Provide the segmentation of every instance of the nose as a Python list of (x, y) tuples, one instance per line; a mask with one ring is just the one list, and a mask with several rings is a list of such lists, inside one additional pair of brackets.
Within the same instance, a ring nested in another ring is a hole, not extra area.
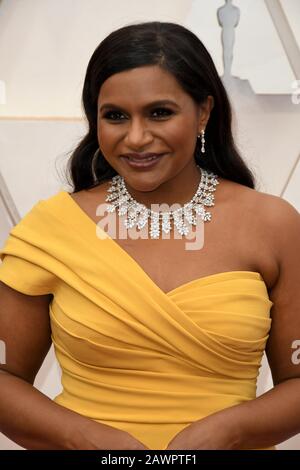
[(145, 127), (141, 122), (137, 120), (133, 120), (127, 132), (126, 138), (126, 142), (129, 147), (135, 148), (139, 148), (145, 147), (150, 143), (152, 142), (153, 138), (151, 132), (147, 129)]

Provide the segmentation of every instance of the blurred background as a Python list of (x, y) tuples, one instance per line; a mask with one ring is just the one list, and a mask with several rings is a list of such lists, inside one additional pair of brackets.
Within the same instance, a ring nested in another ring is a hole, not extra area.
[[(82, 116), (81, 95), (86, 68), (91, 55), (101, 40), (114, 30), (125, 25), (145, 21), (167, 21), (182, 24), (194, 32), (206, 46), (228, 91), (233, 110), (233, 125), (235, 138), (242, 155), (254, 173), (258, 182), (257, 190), (283, 197), (300, 210), (300, 0), (151, 0), (112, 0), (108, 2), (103, 0), (0, 0), (0, 246), (2, 246), (10, 230), (39, 200), (47, 198), (61, 190), (71, 191), (64, 175), (66, 164), (69, 156), (85, 133), (85, 123)], [(60, 370), (51, 348), (35, 382), (35, 386), (52, 398), (60, 392)], [(258, 379), (257, 395), (273, 387), (270, 372), (264, 356)], [(278, 449), (300, 449), (300, 434), (277, 446)], [(21, 448), (0, 433), (0, 450)]]

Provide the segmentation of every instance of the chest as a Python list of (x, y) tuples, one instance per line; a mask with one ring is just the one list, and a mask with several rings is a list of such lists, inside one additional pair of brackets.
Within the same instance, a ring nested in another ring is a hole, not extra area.
[(199, 219), (196, 227), (191, 225), (189, 237), (180, 236), (173, 227), (169, 235), (160, 235), (159, 239), (150, 239), (148, 223), (142, 231), (135, 228), (127, 230), (124, 225), (125, 216), (120, 216), (115, 213), (96, 215), (99, 202), (105, 202), (105, 188), (98, 194), (77, 193), (72, 196), (95, 223), (101, 223), (102, 227), (114, 240), (139, 266), (164, 292), (168, 292), (190, 281), (214, 274), (231, 271), (250, 271), (259, 272), (263, 277), (268, 288), (272, 287), (277, 276), (277, 267), (272, 254), (270, 241), (264, 234), (263, 228), (258, 215), (254, 218), (248, 216), (247, 198), (241, 196), (230, 197), (230, 191), (224, 182), (224, 190), (218, 194), (218, 204), (210, 208), (212, 216), (210, 221), (204, 222)]
[(234, 218), (222, 213), (220, 209), (216, 209), (212, 215), (212, 220), (208, 222), (198, 221), (197, 226), (190, 226), (190, 233), (188, 237), (180, 236), (174, 227), (165, 239), (161, 234), (160, 239), (150, 239), (148, 225), (141, 231), (134, 230), (124, 228), (124, 217), (116, 216), (114, 222), (116, 229), (114, 234), (114, 240), (164, 292), (168, 292), (178, 287), (196, 279), (218, 273), (232, 271), (255, 271), (266, 275), (268, 261), (266, 251), (263, 247), (257, 252), (258, 242), (253, 240), (256, 232), (252, 234), (244, 223), (233, 223)]

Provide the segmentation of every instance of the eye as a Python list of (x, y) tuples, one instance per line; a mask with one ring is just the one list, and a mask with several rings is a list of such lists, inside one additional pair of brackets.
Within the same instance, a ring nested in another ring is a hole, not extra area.
[[(163, 111), (162, 112), (164, 113), (159, 113), (160, 116), (157, 117), (166, 117), (174, 113), (173, 112), (171, 109), (167, 108), (157, 108), (153, 110), (152, 114)], [(117, 111), (107, 111), (103, 116), (103, 118), (113, 121), (118, 121), (122, 119), (117, 118), (115, 119), (111, 117), (114, 115), (120, 116), (124, 114)]]
[(111, 116), (114, 115), (119, 115), (122, 113), (118, 113), (117, 111), (109, 111), (103, 115), (103, 118), (110, 120), (116, 121), (114, 120), (120, 120), (118, 119), (112, 119)]
[(167, 116), (173, 114), (173, 111), (167, 108), (157, 108), (153, 111), (157, 112), (158, 111), (164, 111), (162, 112), (167, 113)]

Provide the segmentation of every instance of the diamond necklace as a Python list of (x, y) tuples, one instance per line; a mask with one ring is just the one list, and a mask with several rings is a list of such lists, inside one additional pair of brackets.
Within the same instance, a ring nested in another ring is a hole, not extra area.
[(196, 192), (192, 199), (182, 207), (172, 211), (162, 212), (164, 211), (155, 212), (133, 199), (126, 188), (124, 178), (119, 175), (113, 176), (107, 191), (111, 193), (106, 196), (106, 202), (112, 202), (107, 205), (107, 212), (115, 212), (118, 207), (118, 215), (128, 215), (124, 221), (124, 225), (127, 229), (135, 226), (140, 230), (147, 224), (149, 217), (151, 222), (150, 229), (150, 238), (155, 239), (160, 237), (160, 220), (162, 223), (162, 232), (169, 233), (171, 229), (171, 221), (173, 220), (176, 228), (180, 234), (185, 236), (189, 233), (190, 229), (186, 223), (193, 225), (197, 225), (197, 219), (193, 211), (204, 221), (211, 221), (211, 212), (205, 211), (204, 206), (214, 206), (214, 196), (212, 193), (216, 190), (216, 186), (219, 182), (216, 174), (209, 172), (197, 165), (201, 172), (201, 179)]

